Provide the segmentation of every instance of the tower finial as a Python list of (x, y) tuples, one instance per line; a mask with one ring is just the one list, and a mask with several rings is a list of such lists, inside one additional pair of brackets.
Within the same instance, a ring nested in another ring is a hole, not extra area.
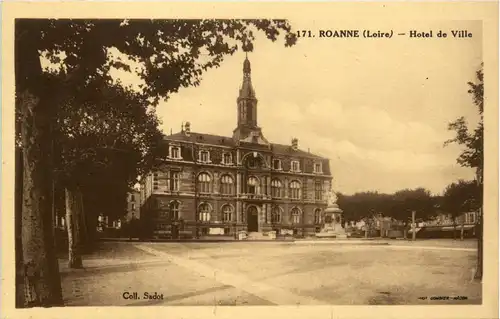
[(251, 72), (251, 67), (250, 62), (248, 58), (248, 54), (246, 51), (246, 57), (244, 61), (243, 70), (243, 72), (245, 76), (249, 76)]

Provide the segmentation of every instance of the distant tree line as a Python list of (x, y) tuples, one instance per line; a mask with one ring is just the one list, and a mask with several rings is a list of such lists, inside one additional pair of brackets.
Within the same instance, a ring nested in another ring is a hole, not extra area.
[(442, 213), (449, 214), (454, 218), (465, 212), (472, 211), (477, 211), (481, 206), (481, 190), (475, 181), (468, 181), (460, 180), (447, 186), (442, 195), (432, 195), (430, 191), (424, 188), (408, 189), (399, 190), (394, 193), (390, 194), (375, 192), (359, 192), (352, 195), (347, 195), (340, 193), (337, 194), (338, 199), (337, 203), (344, 212), (344, 217), (346, 221), (359, 221), (380, 213), (384, 216), (393, 218), (402, 221), (408, 221), (412, 215), (412, 211), (415, 211), (418, 219), (428, 220)]

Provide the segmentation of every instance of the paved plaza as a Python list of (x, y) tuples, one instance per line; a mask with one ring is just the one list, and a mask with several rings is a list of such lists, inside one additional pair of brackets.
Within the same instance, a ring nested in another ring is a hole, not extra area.
[[(471, 279), (476, 258), (475, 241), (423, 240), (414, 242), (400, 241), (390, 241), (388, 245), (339, 245), (273, 242), (182, 243), (102, 242), (98, 251), (84, 258), (84, 269), (75, 270), (67, 268), (65, 259), (60, 260), (65, 304), (75, 306), (97, 306), (200, 305), (204, 306), (251, 305), (327, 305), (450, 304), (481, 304), (481, 283)], [(430, 297), (450, 297), (450, 300), (434, 300)], [(144, 292), (153, 298), (144, 299)]]

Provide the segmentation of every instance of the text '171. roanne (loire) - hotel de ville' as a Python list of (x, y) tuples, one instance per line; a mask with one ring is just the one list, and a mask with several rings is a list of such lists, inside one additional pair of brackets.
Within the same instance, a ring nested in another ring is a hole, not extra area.
[(322, 220), (322, 214), (327, 205), (327, 195), (330, 190), (332, 178), (328, 159), (299, 149), (298, 140), (293, 138), (290, 145), (275, 144), (268, 142), (257, 122), (257, 98), (251, 82), (251, 64), (247, 57), (243, 64), (243, 80), (236, 103), (237, 111), (237, 125), (231, 136), (220, 136), (194, 132), (190, 122), (185, 123), (181, 131), (164, 137), (161, 147), (164, 155), (164, 161), (160, 168), (147, 176), (141, 186), (141, 219), (151, 235), (175, 237), (196, 237), (202, 235), (235, 235), (238, 231), (259, 232), (275, 231), (279, 234), (307, 235), (319, 231)]

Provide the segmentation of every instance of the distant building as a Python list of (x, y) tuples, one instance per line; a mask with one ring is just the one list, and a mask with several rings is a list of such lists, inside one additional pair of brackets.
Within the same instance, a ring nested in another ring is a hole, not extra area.
[(251, 81), (251, 71), (249, 59), (245, 59), (243, 67), (243, 81), (237, 100), (237, 125), (231, 137), (192, 132), (188, 121), (180, 132), (164, 137), (161, 147), (165, 157), (161, 168), (149, 174), (142, 180), (141, 191), (141, 220), (152, 235), (179, 236), (179, 234), (196, 236), (216, 234), (232, 235), (241, 230), (252, 232), (263, 232), (275, 230), (279, 233), (292, 233), (296, 235), (312, 234), (320, 228), (332, 178), (328, 159), (299, 149), (298, 139), (293, 138), (290, 145), (270, 143), (265, 137), (257, 122), (257, 99)]
[(131, 192), (127, 194), (127, 213), (125, 216), (125, 220), (129, 222), (132, 218), (136, 218), (139, 219), (140, 217), (141, 196), (141, 192), (137, 190)]
[[(428, 226), (453, 226), (454, 222), (452, 214), (446, 213), (440, 213), (434, 219), (424, 222)], [(456, 217), (455, 222), (456, 225), (461, 225), (462, 223), (466, 225), (476, 225), (478, 217), (477, 216), (477, 212), (471, 211), (473, 212), (465, 212)]]

